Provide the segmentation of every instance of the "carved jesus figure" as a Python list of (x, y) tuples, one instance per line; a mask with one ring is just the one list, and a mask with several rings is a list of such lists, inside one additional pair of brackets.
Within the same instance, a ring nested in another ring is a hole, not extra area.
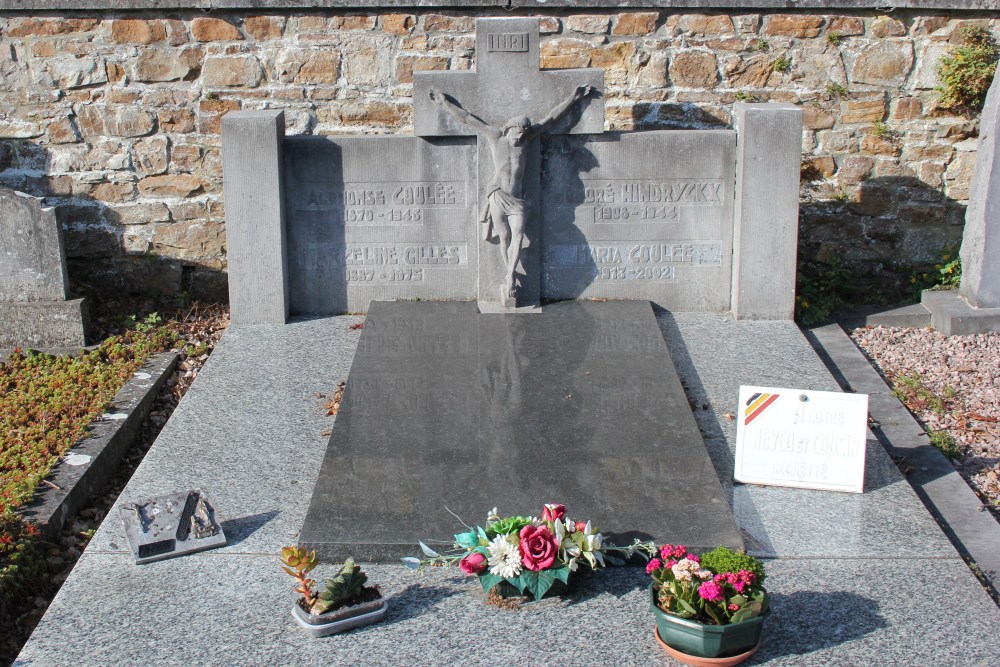
[(526, 148), (530, 141), (568, 112), (574, 104), (592, 94), (595, 90), (588, 85), (576, 88), (570, 96), (557, 106), (540, 122), (534, 123), (527, 117), (512, 118), (501, 127), (495, 127), (463, 109), (436, 88), (429, 89), (429, 97), (459, 122), (485, 137), (490, 145), (494, 169), (479, 216), (479, 222), (484, 224), (484, 239), (491, 240), (498, 235), (506, 268), (503, 292), (508, 298), (516, 298), (515, 272), (523, 245), (527, 204), (524, 198), (524, 175), (527, 158)]

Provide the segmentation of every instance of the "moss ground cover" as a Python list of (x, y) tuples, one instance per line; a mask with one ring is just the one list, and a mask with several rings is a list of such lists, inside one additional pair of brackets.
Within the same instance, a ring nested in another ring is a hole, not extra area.
[(157, 316), (150, 316), (119, 335), (110, 337), (94, 349), (76, 357), (60, 356), (17, 350), (0, 364), (0, 607), (30, 578), (31, 554), (35, 548), (35, 529), (21, 521), (14, 511), (31, 500), (36, 489), (60, 457), (84, 435), (89, 424), (108, 409), (115, 394), (150, 355), (170, 347), (177, 339), (176, 334), (161, 324)]

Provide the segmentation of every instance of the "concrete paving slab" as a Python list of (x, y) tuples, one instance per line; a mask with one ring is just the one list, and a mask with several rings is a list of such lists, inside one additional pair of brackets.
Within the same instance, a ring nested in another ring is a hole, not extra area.
[[(393, 564), (366, 567), (391, 600), (387, 621), (343, 635), (317, 640), (302, 635), (288, 612), (294, 596), (290, 578), (278, 569), (277, 551), (296, 540), (323, 455), (330, 423), (314, 393), (331, 391), (346, 376), (358, 335), (348, 327), (362, 318), (337, 317), (274, 327), (233, 328), (226, 335), (125, 490), (121, 502), (179, 488), (201, 487), (212, 496), (231, 542), (223, 549), (142, 566), (132, 565), (116, 513), (110, 514), (21, 654), (16, 665), (199, 664), (551, 664), (673, 665), (655, 644), (645, 590), (647, 579), (641, 569), (609, 570), (580, 581), (578, 593), (509, 613), (483, 605), (475, 583), (453, 570), (409, 571)], [(760, 539), (755, 552), (777, 557), (767, 563), (775, 609), (754, 664), (783, 665), (996, 665), (1000, 612), (955, 551), (948, 548), (911, 489), (879, 449), (868, 445), (872, 485), (862, 496), (732, 485), (732, 455), (738, 385), (755, 384), (836, 391), (836, 383), (793, 323), (734, 321), (726, 315), (660, 314), (659, 322), (679, 373), (697, 407), (695, 415), (744, 534)], [(560, 650), (523, 648), (552, 646), (553, 637), (560, 637)]]

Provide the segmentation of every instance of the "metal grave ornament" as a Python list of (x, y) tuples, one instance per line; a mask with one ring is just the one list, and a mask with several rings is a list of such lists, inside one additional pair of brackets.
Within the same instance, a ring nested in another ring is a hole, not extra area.
[(226, 545), (226, 539), (222, 529), (215, 516), (215, 510), (201, 491), (196, 489), (191, 491), (168, 494), (125, 504), (119, 508), (136, 564), (142, 564)]

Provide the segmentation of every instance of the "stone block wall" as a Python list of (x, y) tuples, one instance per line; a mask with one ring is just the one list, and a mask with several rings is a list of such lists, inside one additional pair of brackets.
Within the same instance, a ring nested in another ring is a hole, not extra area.
[[(220, 150), (220, 117), (234, 109), (285, 109), (289, 134), (410, 133), (413, 71), (466, 68), (474, 67), (474, 20), (485, 11), (427, 10), (353, 12), (292, 10), (267, 14), (187, 11), (89, 12), (37, 15), (0, 11), (0, 183), (47, 199), (63, 222), (73, 285), (81, 291), (118, 290), (224, 298), (226, 254)], [(748, 12), (556, 10), (542, 14), (542, 67), (605, 67), (608, 129), (712, 128), (730, 126), (734, 101), (788, 101), (804, 107), (800, 258), (843, 261), (860, 282), (880, 291), (901, 286), (914, 265), (932, 263), (944, 245), (959, 243), (979, 122), (937, 109), (937, 62), (956, 43), (961, 26), (980, 23), (1000, 35), (1000, 18), (989, 12), (859, 11), (852, 14)]]

